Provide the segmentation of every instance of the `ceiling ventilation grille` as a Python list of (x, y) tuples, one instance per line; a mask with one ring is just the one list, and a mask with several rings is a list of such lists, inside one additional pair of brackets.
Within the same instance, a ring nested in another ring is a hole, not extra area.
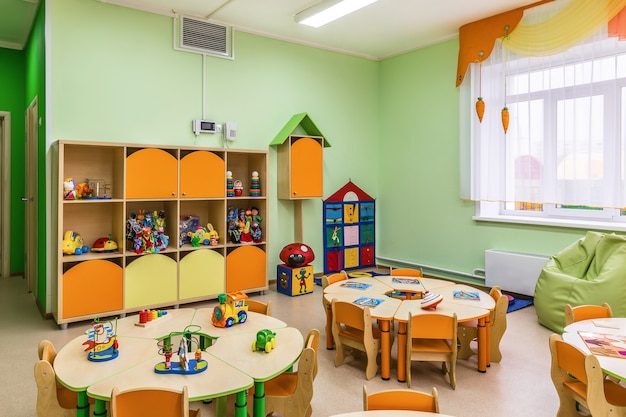
[(180, 19), (179, 48), (184, 50), (214, 56), (233, 59), (232, 42), (232, 28), (230, 27), (188, 17), (182, 16)]

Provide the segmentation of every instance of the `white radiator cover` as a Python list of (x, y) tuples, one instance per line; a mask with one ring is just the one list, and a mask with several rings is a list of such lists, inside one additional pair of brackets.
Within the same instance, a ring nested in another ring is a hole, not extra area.
[(548, 256), (512, 252), (493, 249), (485, 250), (485, 283), (487, 287), (500, 286), (502, 290), (524, 295), (533, 296), (536, 283), (542, 269), (549, 258)]

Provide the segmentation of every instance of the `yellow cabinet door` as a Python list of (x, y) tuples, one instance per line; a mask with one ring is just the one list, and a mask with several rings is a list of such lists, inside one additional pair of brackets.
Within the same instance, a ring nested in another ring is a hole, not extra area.
[(164, 150), (160, 149), (146, 148), (137, 151), (129, 155), (126, 159), (126, 198), (146, 199), (157, 198), (163, 199), (170, 198), (176, 198), (178, 195), (178, 161), (176, 157)]
[(179, 298), (183, 300), (188, 298), (213, 296), (224, 292), (225, 282), (225, 265), (223, 255), (217, 251), (208, 249), (198, 249), (187, 254), (179, 261)]
[(132, 261), (126, 267), (124, 287), (124, 308), (130, 309), (141, 307), (149, 307), (155, 305), (163, 305), (167, 303), (176, 303), (178, 298), (177, 295), (177, 262), (171, 258), (165, 255), (155, 254), (144, 255)]
[(221, 157), (210, 151), (194, 151), (184, 156), (180, 162), (180, 192), (181, 198), (223, 198), (225, 195), (226, 182), (225, 184), (225, 162)]

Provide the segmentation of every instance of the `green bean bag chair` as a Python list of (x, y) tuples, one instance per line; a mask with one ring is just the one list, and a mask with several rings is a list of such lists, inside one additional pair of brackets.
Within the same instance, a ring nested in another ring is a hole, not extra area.
[(595, 232), (587, 232), (586, 236), (580, 239), (550, 258), (540, 273), (535, 289), (534, 302), (539, 324), (561, 334), (565, 325), (564, 306), (569, 303), (573, 306), (589, 304), (600, 305), (605, 302), (610, 303), (614, 317), (626, 317), (626, 237), (613, 234), (606, 234)]

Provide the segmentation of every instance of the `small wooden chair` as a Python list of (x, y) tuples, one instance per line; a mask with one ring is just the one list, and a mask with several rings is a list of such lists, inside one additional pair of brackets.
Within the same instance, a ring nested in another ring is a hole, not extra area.
[[(490, 291), (490, 295), (495, 301), (495, 307), (490, 316), (490, 362), (500, 363), (502, 359), (502, 354), (500, 348), (500, 343), (507, 327), (507, 322), (506, 315), (508, 307), (508, 298), (502, 294), (499, 286), (494, 286)], [(458, 325), (458, 334), (459, 348), (457, 356), (460, 359), (467, 359), (478, 353), (470, 346), (472, 342), (477, 340), (478, 328), (478, 320), (463, 323)]]
[(565, 326), (578, 321), (590, 319), (609, 318), (613, 317), (612, 309), (608, 303), (604, 303), (600, 306), (596, 305), (582, 305), (574, 307), (569, 304), (565, 304)]
[(114, 386), (111, 395), (110, 409), (111, 417), (152, 417), (156, 416), (179, 417), (200, 417), (200, 410), (189, 410), (188, 391), (186, 385), (181, 390), (177, 390), (161, 388), (147, 388), (133, 389), (121, 392)]
[[(347, 272), (343, 270), (339, 272), (332, 274), (322, 276), (322, 288), (325, 289), (329, 285), (340, 281), (347, 280), (348, 278)], [(327, 340), (327, 349), (331, 349), (334, 348), (334, 343), (331, 343), (332, 338), (328, 335), (332, 335), (332, 331), (327, 319), (327, 324), (325, 328), (325, 332)], [(332, 314), (331, 311), (331, 303), (326, 300), (324, 296), (322, 296), (322, 300), (324, 311), (327, 317)]]
[(349, 302), (338, 301), (337, 299), (333, 299), (331, 305), (333, 319), (332, 324), (332, 333), (336, 344), (335, 365), (337, 367), (343, 364), (347, 355), (345, 347), (359, 350), (366, 353), (367, 358), (366, 377), (368, 380), (373, 378), (378, 372), (377, 356), (381, 347), (381, 333), (379, 329), (373, 326), (370, 310), (368, 307), (361, 307)]
[(333, 274), (327, 275), (322, 276), (322, 288), (324, 289), (329, 285), (343, 280), (347, 280), (348, 276), (346, 272), (343, 270), (341, 271)]
[(422, 277), (424, 272), (420, 269), (408, 268), (392, 268), (390, 272), (391, 277), (392, 276), (403, 276), (418, 277)]
[(246, 299), (246, 303), (248, 306), (248, 311), (250, 311), (270, 316), (272, 315), (272, 308), (271, 299), (264, 303), (260, 301), (251, 299)]
[(549, 339), (549, 343), (551, 355), (551, 378), (561, 402), (557, 413), (557, 417), (579, 416), (578, 409), (578, 404), (588, 409), (593, 416), (626, 416), (626, 387), (619, 384), (609, 379), (605, 378), (597, 358), (593, 355), (588, 355), (576, 347), (564, 341), (561, 335), (552, 334)]
[(265, 403), (265, 407), (266, 413), (277, 412), (286, 417), (310, 417), (312, 414), (313, 383), (317, 373), (317, 353), (320, 340), (320, 333), (318, 329), (313, 329), (308, 333), (305, 343), (305, 347), (298, 362), (297, 370), (294, 372), (285, 372), (269, 380), (264, 383)]
[(434, 386), (432, 389), (432, 394), (428, 394), (423, 392), (405, 389), (396, 389), (380, 391), (372, 394), (368, 394), (365, 384), (363, 387), (363, 408), (365, 411), (370, 410), (399, 410), (424, 411), (434, 413), (439, 413), (438, 392)]
[(411, 387), (411, 366), (413, 361), (433, 361), (442, 362), (442, 373), (448, 374), (451, 387), (455, 390), (456, 384), (457, 336), (457, 316), (455, 312), (452, 316), (437, 314), (422, 314), (413, 316), (409, 313), (407, 332), (406, 359), (406, 373), (407, 387)]
[[(34, 375), (37, 386), (37, 400), (36, 409), (37, 417), (69, 417), (76, 414), (76, 410), (78, 402), (78, 396), (77, 392), (71, 391), (57, 381), (53, 365), (56, 355), (56, 351), (53, 344), (47, 340), (42, 340), (38, 345), (38, 351), (39, 361), (34, 364)], [(93, 399), (90, 399), (88, 403), (93, 404)]]

